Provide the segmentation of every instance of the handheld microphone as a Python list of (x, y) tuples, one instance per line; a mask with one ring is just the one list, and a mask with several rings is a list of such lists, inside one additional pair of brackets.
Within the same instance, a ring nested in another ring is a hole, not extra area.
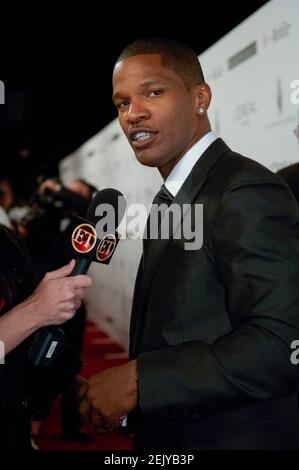
[[(125, 213), (127, 203), (125, 198), (122, 193), (117, 190), (111, 188), (107, 188), (98, 192), (92, 200), (88, 208), (86, 219), (78, 218), (80, 223), (74, 230), (72, 236), (72, 244), (73, 248), (76, 252), (77, 257), (75, 265), (71, 275), (72, 276), (86, 273), (92, 261), (99, 262), (103, 264), (109, 264), (110, 261), (118, 242), (118, 236), (117, 229), (121, 222)], [(103, 223), (100, 228), (98, 226), (102, 219), (106, 224), (106, 230), (102, 229)], [(101, 217), (103, 211), (106, 213), (106, 218)], [(104, 253), (106, 249), (108, 252)]]
[[(92, 200), (87, 211), (87, 219), (78, 218), (79, 222), (72, 234), (72, 245), (77, 257), (74, 268), (70, 276), (85, 274), (93, 261), (103, 264), (109, 264), (119, 240), (117, 229), (124, 215), (127, 203), (125, 197), (117, 190), (111, 188), (107, 188), (98, 192)], [(48, 326), (38, 330), (28, 353), (28, 358), (34, 365), (44, 367), (49, 365), (58, 357), (62, 354), (64, 349), (69, 347), (62, 329), (58, 327)], [(106, 218), (100, 217), (104, 211), (106, 214)]]

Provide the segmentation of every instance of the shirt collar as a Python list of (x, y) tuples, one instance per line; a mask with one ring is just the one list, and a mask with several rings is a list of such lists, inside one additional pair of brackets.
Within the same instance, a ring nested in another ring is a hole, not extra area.
[(205, 151), (217, 138), (217, 137), (213, 131), (211, 131), (206, 134), (189, 149), (186, 153), (179, 161), (173, 169), (167, 178), (164, 183), (168, 191), (175, 197), (193, 168), (196, 163)]

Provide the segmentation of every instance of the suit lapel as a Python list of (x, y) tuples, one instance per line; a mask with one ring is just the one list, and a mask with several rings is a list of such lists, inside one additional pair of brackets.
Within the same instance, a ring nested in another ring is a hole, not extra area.
[(137, 324), (138, 322), (138, 311), (139, 299), (141, 291), (141, 286), (143, 274), (143, 256), (142, 256), (139, 263), (137, 274), (134, 287), (131, 316), (130, 321), (130, 338), (129, 357), (131, 358), (133, 355), (133, 349), (135, 342), (134, 338), (135, 334), (138, 330)]
[[(140, 265), (138, 273), (139, 275), (138, 296), (134, 295), (134, 299), (132, 312), (131, 329), (131, 342), (135, 345), (140, 337), (140, 328), (144, 314), (144, 306), (146, 299), (152, 280), (162, 258), (173, 234), (179, 228), (186, 213), (186, 209), (182, 208), (184, 204), (192, 204), (199, 193), (205, 182), (209, 173), (219, 158), (230, 150), (228, 146), (220, 139), (216, 139), (203, 154), (195, 165), (172, 203), (180, 205), (182, 217), (175, 223), (168, 239), (158, 239), (150, 245), (146, 260), (144, 264), (142, 279), (140, 277)], [(132, 323), (133, 317), (134, 312), (134, 323)], [(137, 284), (136, 282), (135, 289), (135, 294)]]

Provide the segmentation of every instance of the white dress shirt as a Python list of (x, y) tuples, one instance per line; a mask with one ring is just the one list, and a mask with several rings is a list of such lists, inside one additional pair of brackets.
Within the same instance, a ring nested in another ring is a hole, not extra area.
[(213, 131), (211, 131), (206, 134), (188, 150), (184, 156), (180, 159), (167, 178), (164, 183), (168, 191), (175, 197), (193, 168), (196, 163), (205, 151), (217, 138), (217, 137)]

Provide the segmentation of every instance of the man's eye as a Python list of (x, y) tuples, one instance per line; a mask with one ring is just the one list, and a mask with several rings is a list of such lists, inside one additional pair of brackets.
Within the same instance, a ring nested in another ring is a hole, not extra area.
[(121, 101), (117, 103), (116, 104), (117, 109), (120, 109), (128, 105), (128, 101), (124, 101), (126, 100), (122, 101)]
[(149, 96), (157, 96), (161, 95), (163, 91), (160, 89), (156, 89), (158, 90), (154, 90), (149, 93)]

